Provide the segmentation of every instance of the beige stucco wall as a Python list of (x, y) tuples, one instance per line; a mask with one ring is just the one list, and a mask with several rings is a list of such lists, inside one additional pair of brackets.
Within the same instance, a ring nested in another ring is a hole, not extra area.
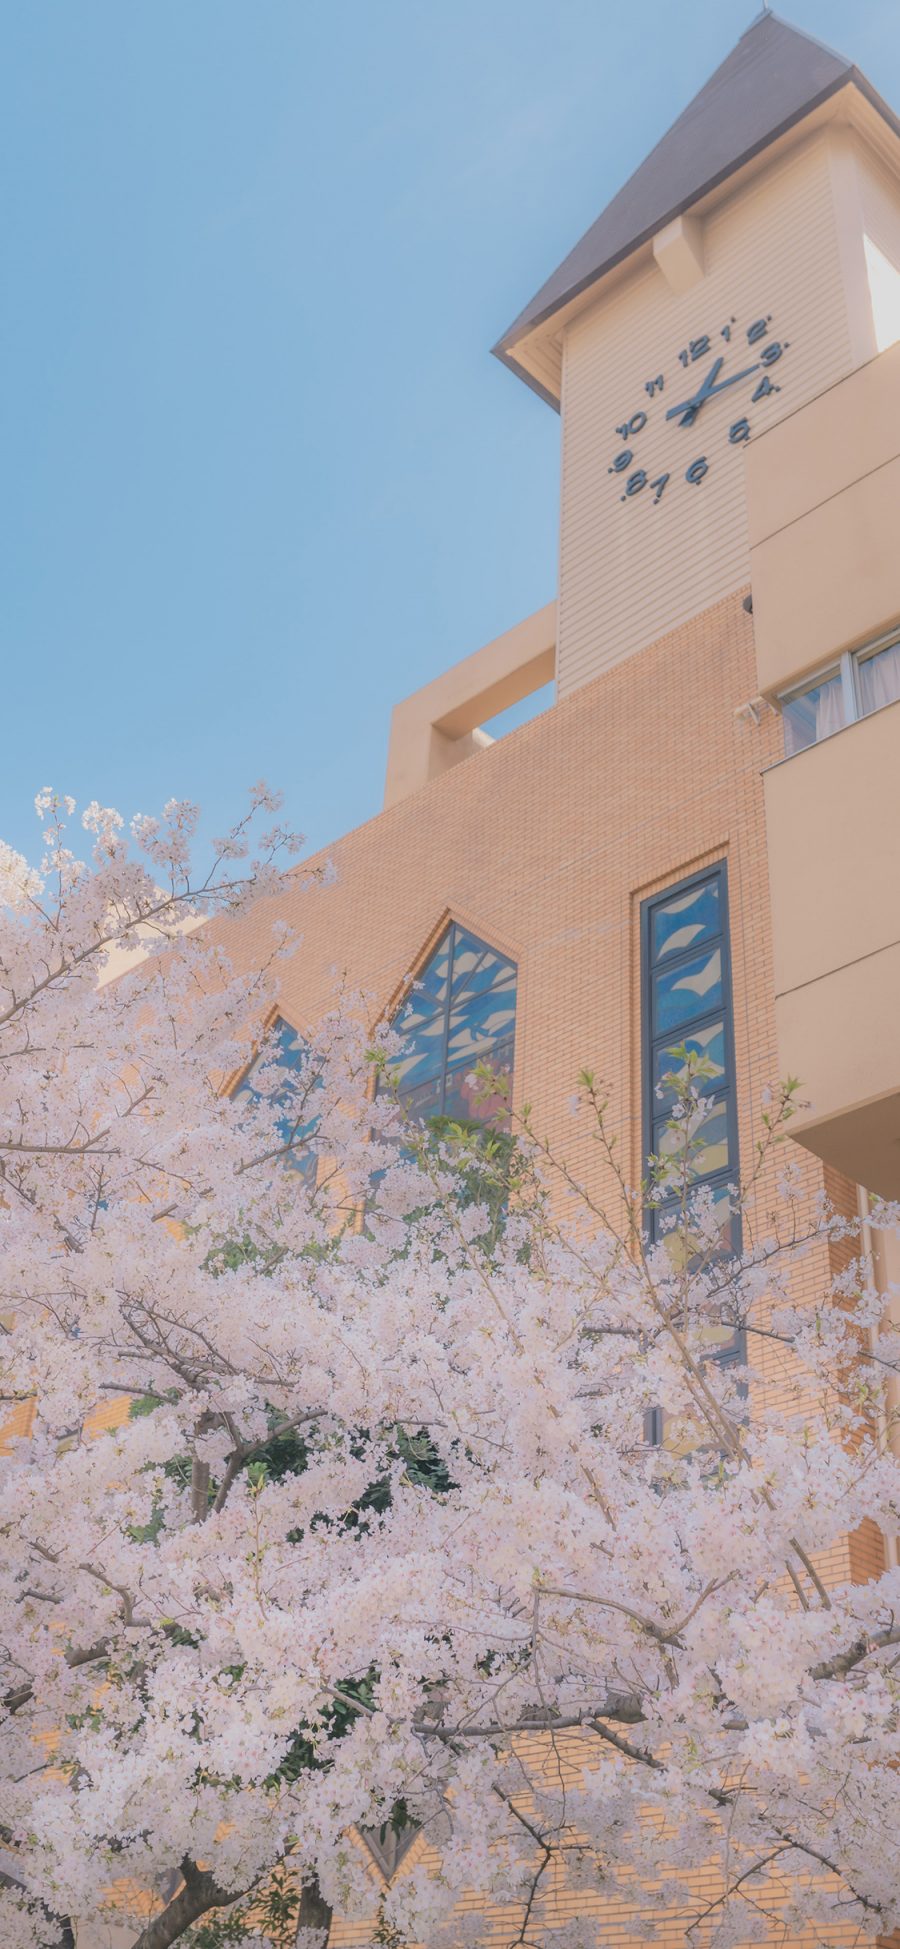
[(882, 1195), (900, 1197), (900, 825), (897, 808), (900, 773), (900, 704), (893, 704), (768, 770), (764, 779), (772, 914), (776, 1020), (781, 1071), (798, 1076), (807, 1105), (792, 1132), (826, 1161)]
[(782, 421), (747, 449), (746, 470), (755, 636), (760, 690), (774, 696), (845, 649), (877, 636), (900, 619), (900, 342)]

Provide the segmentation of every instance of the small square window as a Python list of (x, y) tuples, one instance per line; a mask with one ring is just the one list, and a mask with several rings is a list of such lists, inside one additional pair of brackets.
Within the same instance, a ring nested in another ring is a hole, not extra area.
[(860, 714), (866, 715), (889, 704), (900, 701), (900, 640), (857, 660), (856, 669)]
[(785, 699), (782, 706), (784, 724), (786, 756), (791, 756), (842, 728), (846, 721), (843, 685), (840, 668), (822, 676), (811, 686)]

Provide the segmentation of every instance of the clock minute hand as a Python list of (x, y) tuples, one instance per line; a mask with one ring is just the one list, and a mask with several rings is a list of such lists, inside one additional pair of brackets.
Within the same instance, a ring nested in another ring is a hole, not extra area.
[(760, 362), (756, 361), (753, 365), (734, 374), (712, 386), (706, 396), (708, 397), (718, 393), (743, 379), (747, 378), (760, 369)]
[(681, 424), (691, 425), (700, 407), (709, 398), (750, 376), (758, 370), (760, 365), (759, 361), (715, 384), (716, 376), (722, 365), (724, 359), (720, 358), (714, 365), (697, 395), (692, 399), (672, 408), (667, 414), (667, 418), (681, 417)]
[(715, 382), (724, 362), (724, 356), (720, 356), (714, 363), (698, 391), (693, 397), (668, 410), (665, 419), (679, 418), (682, 425), (690, 425), (702, 405), (715, 387)]

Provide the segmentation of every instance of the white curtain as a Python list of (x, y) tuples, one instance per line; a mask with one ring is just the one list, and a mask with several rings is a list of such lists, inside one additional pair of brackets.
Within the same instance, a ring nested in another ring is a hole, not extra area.
[(817, 742), (843, 727), (845, 718), (841, 677), (838, 675), (824, 682), (819, 689), (816, 705), (816, 738)]
[(861, 662), (857, 668), (861, 707), (864, 714), (868, 713), (900, 699), (900, 641)]

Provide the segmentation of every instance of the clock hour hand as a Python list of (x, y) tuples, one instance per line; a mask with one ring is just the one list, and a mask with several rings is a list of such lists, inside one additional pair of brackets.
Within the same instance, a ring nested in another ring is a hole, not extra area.
[(720, 356), (714, 363), (698, 391), (692, 398), (667, 410), (666, 419), (678, 418), (683, 425), (691, 425), (700, 408), (715, 386), (715, 382), (724, 362), (724, 356)]
[(670, 410), (667, 414), (667, 419), (681, 416), (681, 424), (688, 425), (692, 424), (698, 410), (706, 400), (755, 373), (759, 368), (759, 361), (715, 384), (717, 374), (723, 362), (721, 357), (711, 370), (703, 386), (695, 397)]

